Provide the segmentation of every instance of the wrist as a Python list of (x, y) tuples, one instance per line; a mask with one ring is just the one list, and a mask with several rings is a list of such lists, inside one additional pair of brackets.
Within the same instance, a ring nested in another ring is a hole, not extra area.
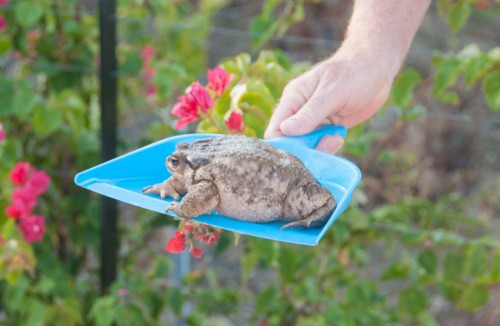
[(381, 69), (386, 69), (387, 73), (393, 77), (398, 73), (406, 57), (413, 39), (430, 3), (430, 0), (356, 0), (344, 41), (338, 52), (356, 53), (359, 55), (363, 54), (378, 59), (374, 64), (379, 65)]

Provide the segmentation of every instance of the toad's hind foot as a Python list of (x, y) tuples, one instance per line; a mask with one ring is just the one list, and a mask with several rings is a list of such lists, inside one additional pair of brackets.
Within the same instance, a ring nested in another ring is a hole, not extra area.
[(336, 202), (333, 198), (329, 198), (324, 205), (319, 208), (311, 213), (310, 215), (303, 219), (285, 224), (279, 229), (282, 230), (288, 228), (298, 227), (302, 226), (306, 228), (315, 228), (323, 226), (327, 222), (334, 210), (336, 206)]

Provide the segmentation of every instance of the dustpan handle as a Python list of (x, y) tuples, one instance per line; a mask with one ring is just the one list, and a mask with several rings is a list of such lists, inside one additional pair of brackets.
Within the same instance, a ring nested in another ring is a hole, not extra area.
[(339, 135), (344, 138), (347, 136), (347, 130), (344, 126), (338, 125), (324, 125), (313, 131), (305, 135), (299, 136), (290, 136), (286, 138), (295, 140), (304, 144), (310, 148), (315, 148), (322, 137), (327, 136)]

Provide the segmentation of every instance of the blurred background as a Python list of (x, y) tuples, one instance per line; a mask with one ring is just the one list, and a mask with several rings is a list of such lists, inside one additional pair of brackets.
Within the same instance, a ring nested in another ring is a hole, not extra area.
[[(99, 163), (101, 136), (100, 86), (99, 5), (97, 1), (73, 0), (0, 1), (0, 324), (16, 325), (384, 325), (500, 325), (500, 41), (499, 1), (433, 1), (384, 109), (372, 120), (351, 130), (339, 155), (354, 161), (364, 173), (350, 208), (333, 225), (317, 247), (309, 248), (222, 232), (214, 244), (201, 244), (190, 238), (204, 253), (199, 259), (187, 251), (172, 255), (163, 249), (178, 228), (178, 220), (123, 204), (118, 204), (118, 229), (108, 236), (118, 238), (116, 280), (102, 288), (100, 206), (99, 196), (73, 185), (74, 174)], [(335, 51), (342, 41), (352, 8), (352, 1), (222, 0), (179, 1), (121, 0), (116, 2), (116, 55), (117, 107), (118, 155), (178, 133), (215, 131), (210, 121), (220, 122), (222, 132), (233, 132), (227, 122), (229, 88), (210, 114), (177, 131), (171, 109), (194, 80), (207, 85), (206, 71), (220, 65), (238, 81), (247, 86), (238, 102), (245, 134), (261, 138), (273, 107), (287, 81)], [(50, 186), (27, 200), (23, 191), (37, 183), (35, 171), (50, 177)]]

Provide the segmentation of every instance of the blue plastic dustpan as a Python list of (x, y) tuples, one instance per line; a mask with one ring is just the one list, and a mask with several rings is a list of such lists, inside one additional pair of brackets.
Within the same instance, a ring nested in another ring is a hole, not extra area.
[[(319, 241), (327, 230), (349, 205), (354, 190), (361, 178), (361, 172), (356, 165), (345, 159), (315, 150), (314, 148), (322, 136), (336, 134), (346, 137), (346, 131), (344, 127), (338, 126), (326, 126), (304, 136), (294, 137), (285, 137), (265, 141), (270, 144), (293, 154), (303, 161), (305, 165), (320, 183), (332, 192), (337, 202), (337, 206), (332, 215), (324, 227), (307, 229), (300, 227), (280, 230), (281, 223), (277, 222), (269, 223), (255, 223), (238, 221), (221, 216), (215, 213), (194, 218), (195, 221), (233, 232), (275, 240), (304, 245), (317, 245)], [(141, 191), (144, 187), (162, 182), (171, 175), (165, 167), (165, 158), (173, 152), (177, 143), (182, 142), (190, 143), (199, 139), (217, 137), (221, 135), (207, 134), (188, 134), (168, 138), (144, 147), (77, 174), (75, 178), (75, 184), (105, 196), (133, 205), (157, 212), (162, 213), (172, 200), (171, 198), (162, 199), (158, 196), (152, 195), (143, 195)], [(168, 215), (175, 215), (172, 211)]]

